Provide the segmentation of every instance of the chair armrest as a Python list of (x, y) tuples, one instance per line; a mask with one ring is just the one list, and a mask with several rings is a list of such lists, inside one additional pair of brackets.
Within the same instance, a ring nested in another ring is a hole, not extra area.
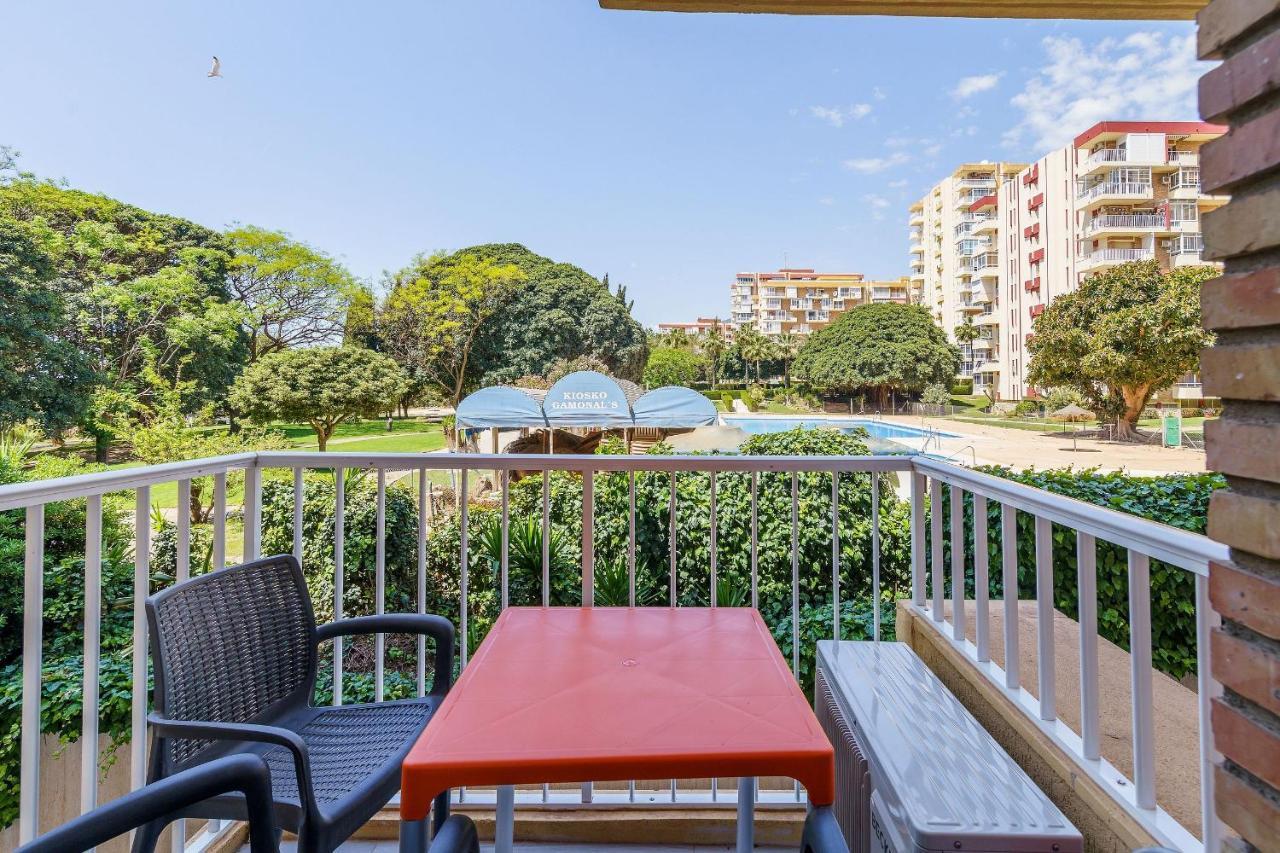
[(75, 819), (20, 848), (20, 853), (64, 853), (89, 850), (129, 831), (158, 820), (165, 820), (174, 813), (217, 795), (238, 791), (244, 794), (248, 810), (251, 853), (275, 853), (278, 849), (273, 811), (269, 769), (259, 756), (234, 755), (200, 765), (149, 785)]
[(805, 820), (800, 849), (802, 853), (849, 853), (849, 849), (830, 805), (811, 809)]
[(476, 827), (469, 817), (462, 815), (453, 815), (447, 820), (431, 842), (428, 853), (479, 853), (480, 849)]
[(252, 742), (269, 744), (287, 749), (292, 755), (300, 798), (305, 807), (314, 814), (317, 808), (312, 785), (307, 746), (298, 734), (288, 729), (263, 724), (176, 720), (152, 712), (148, 717), (148, 722), (158, 737), (205, 740)]
[(343, 619), (320, 626), (316, 630), (317, 643), (340, 636), (382, 633), (420, 634), (432, 637), (436, 641), (435, 674), (431, 695), (444, 695), (452, 684), (455, 635), (453, 623), (442, 616), (427, 614), (383, 614)]

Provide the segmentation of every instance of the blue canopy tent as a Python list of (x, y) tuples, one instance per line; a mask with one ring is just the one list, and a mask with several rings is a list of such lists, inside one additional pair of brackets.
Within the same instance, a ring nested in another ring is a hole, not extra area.
[(644, 394), (635, 401), (632, 407), (635, 426), (654, 427), (684, 427), (714, 425), (718, 420), (718, 414), (715, 406), (707, 397), (690, 389), (678, 386), (664, 386)]
[(580, 371), (566, 375), (545, 392), (503, 386), (484, 388), (470, 395), (459, 404), (455, 415), (458, 430), (483, 430), (520, 429), (594, 428), (632, 431), (637, 428), (677, 429), (717, 424), (718, 416), (714, 404), (703, 395), (688, 388), (668, 386), (644, 393), (633, 383), (614, 379), (598, 372)]

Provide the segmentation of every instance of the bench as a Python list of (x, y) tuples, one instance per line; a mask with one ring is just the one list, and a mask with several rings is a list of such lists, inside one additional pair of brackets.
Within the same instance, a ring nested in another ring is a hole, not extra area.
[(818, 644), (815, 710), (835, 748), (837, 767), (835, 814), (853, 853), (908, 853), (971, 851), (1011, 853), (1081, 853), (1083, 836), (908, 646), (900, 643), (822, 641)]

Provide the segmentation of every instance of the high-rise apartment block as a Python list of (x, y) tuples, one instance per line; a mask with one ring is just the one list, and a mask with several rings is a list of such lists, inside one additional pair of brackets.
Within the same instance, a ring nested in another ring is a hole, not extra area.
[[(912, 273), (921, 276), (937, 320), (955, 341), (955, 328), (971, 317), (980, 336), (970, 344), (960, 343), (976, 391), (993, 390), (1003, 400), (1018, 400), (1036, 393), (1026, 380), (1029, 359), (1026, 348), (1037, 318), (1054, 297), (1076, 289), (1088, 275), (1128, 261), (1154, 259), (1164, 269), (1201, 263), (1200, 216), (1227, 199), (1201, 193), (1198, 166), (1200, 145), (1226, 132), (1221, 126), (1191, 122), (1101, 122), (1078, 136), (1067, 146), (1011, 173), (1002, 172), (992, 200), (977, 199), (955, 222), (948, 268), (946, 247), (931, 212), (941, 221), (937, 203), (946, 184), (966, 180), (971, 166), (962, 167), (909, 212)], [(1186, 377), (1173, 391), (1178, 398), (1202, 397), (1196, 377)]]
[[(983, 330), (992, 327), (999, 302), (998, 278), (1001, 268), (998, 209), (1000, 187), (1013, 180), (1026, 164), (982, 162), (962, 165), (909, 209), (911, 281), (918, 287), (920, 300), (954, 341), (954, 329), (971, 317)], [(980, 338), (972, 342), (959, 341), (962, 357), (960, 377), (973, 379), (978, 390), (985, 386), (989, 373), (984, 371), (995, 356), (991, 338)]]
[(910, 303), (910, 283), (906, 277), (890, 281), (867, 281), (861, 273), (820, 273), (812, 269), (788, 268), (772, 272), (739, 272), (731, 286), (732, 322), (739, 327), (750, 325), (766, 335), (792, 334), (806, 335), (827, 325), (845, 311), (857, 305), (887, 302)]

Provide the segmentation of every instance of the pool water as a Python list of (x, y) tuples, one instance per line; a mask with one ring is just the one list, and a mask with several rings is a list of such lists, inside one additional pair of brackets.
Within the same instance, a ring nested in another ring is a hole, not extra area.
[(930, 434), (948, 438), (957, 436), (953, 433), (938, 431), (930, 432), (920, 428), (875, 420), (844, 417), (820, 417), (800, 418), (778, 417), (759, 418), (741, 417), (724, 417), (725, 424), (738, 427), (748, 433), (757, 434), (783, 432), (795, 429), (837, 429), (845, 434), (851, 434), (854, 429), (864, 429), (871, 438), (890, 441), (897, 439), (921, 439)]

